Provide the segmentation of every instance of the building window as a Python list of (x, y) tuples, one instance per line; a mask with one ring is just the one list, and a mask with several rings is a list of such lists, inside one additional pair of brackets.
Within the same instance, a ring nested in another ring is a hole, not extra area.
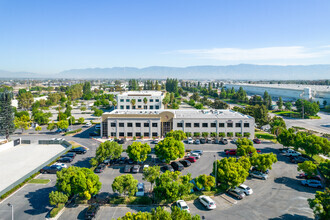
[(152, 127), (158, 127), (158, 124), (156, 123), (152, 123)]
[(116, 132), (111, 132), (111, 136), (114, 137), (116, 136)]
[(227, 127), (233, 127), (233, 123), (227, 123)]
[(216, 123), (211, 123), (211, 127), (216, 127)]
[(141, 127), (141, 123), (136, 123), (136, 127)]
[(102, 137), (107, 137), (108, 135), (108, 125), (107, 121), (103, 121), (102, 124)]
[(208, 127), (208, 123), (202, 123), (202, 127)]
[(183, 123), (177, 123), (177, 127), (183, 127)]
[(126, 99), (126, 102), (130, 102), (130, 99)]
[(111, 127), (116, 127), (116, 123), (111, 123)]
[(124, 123), (119, 123), (119, 127), (124, 127)]
[(133, 127), (133, 124), (131, 123), (127, 123), (127, 127)]
[(219, 127), (225, 127), (225, 123), (219, 123)]
[(148, 100), (151, 102), (153, 102), (153, 99)]
[(144, 106), (144, 109), (148, 109), (147, 106)]
[(156, 99), (155, 102), (159, 102), (159, 99)]
[(155, 106), (156, 109), (159, 109), (159, 106)]
[(142, 102), (142, 100), (140, 99), (138, 99), (138, 102)]
[(122, 105), (121, 104), (120, 109), (124, 109), (124, 106)]
[(144, 123), (144, 127), (149, 127), (149, 123)]
[(191, 127), (191, 123), (187, 123), (185, 124), (186, 126), (184, 127), (189, 127), (190, 128)]
[(136, 109), (136, 106), (134, 105), (133, 104), (132, 109)]
[(149, 137), (149, 132), (145, 132), (144, 135), (144, 137)]
[(132, 137), (133, 135), (133, 133), (132, 132), (128, 132), (127, 135), (128, 137)]
[(200, 124), (198, 123), (194, 123), (194, 127), (200, 127)]
[(124, 132), (119, 132), (119, 136), (122, 137), (126, 136), (125, 135)]
[(236, 123), (235, 126), (237, 127), (241, 127), (241, 123)]
[(249, 123), (244, 123), (244, 127), (249, 127)]
[(141, 137), (141, 133), (140, 132), (136, 132), (136, 137)]
[(143, 107), (140, 105), (137, 107), (140, 109)]
[(130, 109), (130, 106), (126, 106), (126, 109)]
[(152, 135), (152, 137), (157, 137), (158, 135), (158, 133), (157, 132), (153, 132)]
[(120, 99), (120, 102), (124, 102), (124, 99)]
[(155, 106), (150, 106), (150, 109), (153, 109), (154, 107)]

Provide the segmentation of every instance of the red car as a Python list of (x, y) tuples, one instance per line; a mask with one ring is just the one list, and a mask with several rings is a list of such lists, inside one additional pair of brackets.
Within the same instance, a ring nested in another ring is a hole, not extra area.
[(237, 151), (236, 153), (236, 149), (229, 149), (231, 150), (227, 150), (225, 153), (228, 155), (236, 155)]
[(257, 144), (261, 144), (261, 141), (257, 138), (255, 138), (254, 140), (253, 138), (253, 142)]
[(298, 178), (307, 179), (312, 179), (321, 181), (321, 177), (319, 175), (315, 175), (309, 178), (305, 173), (300, 173), (302, 174), (299, 174)]
[(187, 160), (192, 163), (196, 162), (196, 158), (192, 156), (189, 156), (184, 159)]

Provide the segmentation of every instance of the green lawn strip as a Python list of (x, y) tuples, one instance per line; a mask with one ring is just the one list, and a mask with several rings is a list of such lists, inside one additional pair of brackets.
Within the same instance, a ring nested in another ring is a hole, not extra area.
[(260, 139), (270, 140), (271, 141), (277, 141), (276, 138), (276, 136), (268, 133), (262, 132), (255, 132), (255, 136)]
[(33, 179), (31, 180), (27, 183), (34, 184), (46, 184), (50, 182), (50, 180), (48, 179)]

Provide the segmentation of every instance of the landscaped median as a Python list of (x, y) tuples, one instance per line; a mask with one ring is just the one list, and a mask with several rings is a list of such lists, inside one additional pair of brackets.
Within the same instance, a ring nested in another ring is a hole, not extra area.
[(82, 128), (80, 128), (75, 130), (69, 131), (64, 133), (64, 137), (65, 136), (78, 133), (82, 131)]

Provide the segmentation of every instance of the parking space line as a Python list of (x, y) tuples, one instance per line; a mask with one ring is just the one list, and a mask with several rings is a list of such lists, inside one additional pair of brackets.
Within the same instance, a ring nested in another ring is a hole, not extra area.
[(114, 212), (113, 213), (112, 217), (110, 218), (113, 219), (117, 209), (117, 207), (116, 207)]

